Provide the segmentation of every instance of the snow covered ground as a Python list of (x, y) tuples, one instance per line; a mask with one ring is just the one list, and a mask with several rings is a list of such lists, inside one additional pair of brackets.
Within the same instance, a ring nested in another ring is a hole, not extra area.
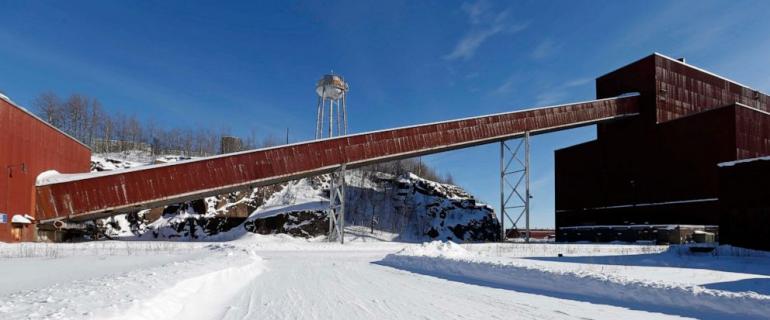
[(766, 318), (770, 307), (770, 255), (750, 252), (737, 255), (724, 249), (717, 255), (695, 255), (679, 248), (632, 245), (532, 244), (456, 244), (437, 242), (418, 244), (387, 242), (397, 236), (381, 232), (370, 235), (364, 227), (350, 228), (346, 245), (327, 243), (320, 238), (305, 240), (282, 235), (245, 234), (240, 239), (228, 242), (192, 242), (106, 241), (72, 244), (0, 244), (0, 319), (406, 319), (669, 319), (678, 318), (737, 319)]

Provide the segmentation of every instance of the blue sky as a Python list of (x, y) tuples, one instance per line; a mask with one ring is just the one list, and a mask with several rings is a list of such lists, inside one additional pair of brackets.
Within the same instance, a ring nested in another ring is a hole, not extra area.
[[(0, 89), (20, 104), (29, 105), (39, 93), (50, 90), (65, 95), (77, 92), (100, 99), (108, 109), (174, 126), (195, 126), (229, 129), (232, 133), (246, 135), (254, 129), (260, 136), (279, 135), (289, 126), (292, 142), (312, 138), (315, 118), (314, 81), (331, 70), (346, 77), (351, 87), (347, 105), (352, 133), (594, 98), (594, 78), (653, 52), (687, 58), (688, 62), (767, 92), (770, 88), (770, 1), (489, 1), (467, 2), (439, 1), (277, 1), (269, 4), (252, 1), (0, 1), (4, 13), (0, 23)], [(498, 145), (487, 145), (423, 158), (443, 172), (451, 172), (458, 183), (494, 207), (498, 208)], [(595, 138), (593, 127), (533, 137), (533, 226), (553, 226), (553, 150)]]

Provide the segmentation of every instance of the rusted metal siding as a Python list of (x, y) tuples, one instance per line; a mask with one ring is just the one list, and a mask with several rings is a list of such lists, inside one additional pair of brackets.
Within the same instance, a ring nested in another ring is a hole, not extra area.
[(661, 123), (734, 103), (740, 103), (764, 111), (770, 111), (770, 97), (760, 92), (737, 83), (686, 64), (660, 55), (655, 55), (656, 68), (655, 72), (656, 86), (658, 91), (657, 108), (657, 122)]
[(745, 159), (763, 156), (770, 155), (770, 114), (746, 107), (738, 107), (736, 111), (737, 156), (736, 159)]
[(564, 128), (590, 124), (605, 120), (634, 115), (638, 113), (638, 96), (601, 100), (429, 124), (374, 132), (226, 155), (168, 165), (150, 166), (138, 169), (97, 175), (89, 178), (41, 186), (37, 188), (38, 212), (43, 219), (69, 218), (75, 220), (90, 219), (129, 210), (160, 205), (203, 196), (218, 194), (247, 186), (265, 185), (328, 172), (343, 164), (353, 168), (370, 163), (427, 154), (493, 142), (522, 135), (526, 131), (536, 134)]
[(600, 77), (596, 80), (597, 98), (614, 97), (627, 92), (638, 92), (642, 95), (641, 108), (641, 118), (649, 124), (662, 123), (735, 103), (740, 103), (764, 111), (770, 111), (770, 97), (753, 89), (696, 67), (659, 54), (653, 54)]
[[(37, 118), (27, 111), (0, 98), (0, 169), (2, 173), (0, 177), (0, 212), (7, 214), (9, 222), (13, 214), (28, 214), (35, 217), (35, 181), (37, 176), (44, 171), (53, 169), (63, 173), (89, 172), (90, 163), (90, 149)], [(0, 224), (0, 241), (16, 241), (11, 235), (12, 224)], [(35, 239), (34, 229), (30, 226), (23, 228), (21, 241), (30, 241)]]

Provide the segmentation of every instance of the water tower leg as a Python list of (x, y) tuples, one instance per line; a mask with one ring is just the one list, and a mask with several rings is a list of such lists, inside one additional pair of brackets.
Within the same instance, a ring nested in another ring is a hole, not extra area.
[(343, 135), (347, 135), (348, 131), (348, 123), (346, 109), (346, 94), (343, 94), (342, 97), (342, 113), (344, 128)]
[(321, 98), (321, 108), (319, 125), (318, 138), (318, 139), (322, 139), (323, 138), (324, 124), (324, 113), (326, 108), (325, 103), (326, 103), (325, 99)]
[(329, 117), (329, 127), (328, 131), (330, 139), (333, 136), (334, 112), (334, 105), (333, 100), (330, 100)]
[(322, 112), (322, 99), (320, 96), (317, 101), (317, 119), (316, 123), (315, 138), (320, 140), (321, 136), (321, 132)]
[(342, 130), (342, 113), (340, 101), (341, 102), (338, 98), (338, 100), (336, 100), (337, 108), (337, 136), (339, 136), (343, 135)]

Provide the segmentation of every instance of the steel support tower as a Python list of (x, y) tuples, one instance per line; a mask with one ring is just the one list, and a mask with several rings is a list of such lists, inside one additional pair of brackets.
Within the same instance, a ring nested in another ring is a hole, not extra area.
[(329, 218), (329, 230), (328, 241), (331, 242), (339, 240), (340, 244), (344, 244), (345, 212), (345, 191), (346, 183), (345, 181), (346, 167), (344, 164), (330, 174), (330, 184), (329, 207), (327, 214)]
[(507, 236), (505, 225), (506, 219), (510, 222), (513, 229), (518, 230), (521, 219), (524, 218), (525, 228), (525, 241), (529, 243), (530, 235), (530, 202), (531, 198), (530, 187), (530, 135), (528, 130), (521, 139), (502, 141), (500, 143), (500, 217), (501, 235), (500, 239), (504, 242)]

